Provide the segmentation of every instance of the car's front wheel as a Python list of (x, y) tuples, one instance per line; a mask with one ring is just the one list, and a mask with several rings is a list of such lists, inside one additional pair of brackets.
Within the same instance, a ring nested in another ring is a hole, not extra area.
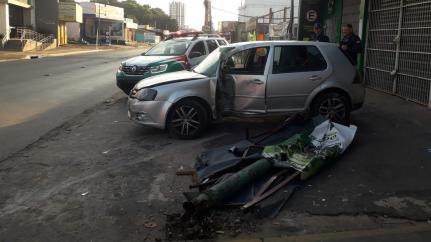
[(197, 101), (193, 100), (185, 100), (177, 103), (171, 108), (168, 114), (167, 119), (167, 129), (169, 134), (177, 138), (184, 139), (191, 139), (199, 137), (207, 127), (209, 122), (209, 116), (206, 109), (202, 104)]
[(350, 105), (347, 97), (346, 96), (336, 92), (331, 92), (327, 93), (324, 93), (318, 96), (313, 103), (311, 109), (313, 115), (321, 115), (326, 117), (334, 122), (346, 124), (349, 123), (350, 113)]

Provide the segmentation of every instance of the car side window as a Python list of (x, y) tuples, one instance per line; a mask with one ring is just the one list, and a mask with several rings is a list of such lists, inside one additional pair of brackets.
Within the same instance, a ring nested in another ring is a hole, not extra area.
[(189, 53), (198, 52), (202, 55), (206, 55), (206, 53), (205, 46), (203, 41), (200, 41), (196, 43), (191, 50), (191, 52)]
[(227, 45), (227, 43), (223, 40), (219, 40), (221, 39), (217, 40), (217, 41), (219, 45), (220, 46)]
[(218, 48), (218, 46), (215, 40), (208, 40), (206, 41), (208, 48), (208, 49), (210, 53), (216, 49)]
[(228, 74), (256, 75), (263, 75), (265, 70), (266, 63), (269, 52), (269, 47), (259, 47), (257, 48), (253, 48), (238, 52), (229, 57), (225, 63), (225, 67)]
[(313, 46), (276, 46), (274, 50), (273, 70), (272, 73), (274, 74), (298, 72), (319, 71), (327, 69), (327, 64), (324, 58), (317, 47)]

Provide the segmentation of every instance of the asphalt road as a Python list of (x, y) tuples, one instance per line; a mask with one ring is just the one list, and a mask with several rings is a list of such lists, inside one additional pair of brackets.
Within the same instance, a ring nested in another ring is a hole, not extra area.
[(143, 50), (136, 49), (118, 51), (111, 51), (56, 57), (47, 57), (39, 59), (4, 62), (0, 63), (0, 161), (35, 141), (48, 131), (60, 125), (72, 117), (97, 104), (107, 99), (119, 91), (115, 84), (115, 73), (120, 61), (139, 54)]

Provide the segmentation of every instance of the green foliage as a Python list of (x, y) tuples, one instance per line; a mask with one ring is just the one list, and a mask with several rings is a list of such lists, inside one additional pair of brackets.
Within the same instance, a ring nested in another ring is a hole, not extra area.
[(127, 18), (134, 19), (138, 24), (143, 25), (149, 25), (156, 28), (163, 29), (167, 29), (171, 31), (178, 31), (178, 24), (176, 20), (172, 19), (164, 12), (159, 8), (151, 8), (151, 6), (146, 4), (142, 5), (136, 2), (136, 0), (127, 0), (123, 1), (113, 0), (91, 0), (91, 2), (95, 2), (119, 7), (124, 8), (125, 14)]

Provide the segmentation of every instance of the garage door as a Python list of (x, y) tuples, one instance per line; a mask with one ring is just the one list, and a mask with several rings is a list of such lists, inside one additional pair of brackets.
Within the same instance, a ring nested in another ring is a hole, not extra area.
[(391, 93), (419, 103), (431, 107), (431, 0), (370, 0), (367, 44), (366, 49), (365, 78), (369, 87)]

